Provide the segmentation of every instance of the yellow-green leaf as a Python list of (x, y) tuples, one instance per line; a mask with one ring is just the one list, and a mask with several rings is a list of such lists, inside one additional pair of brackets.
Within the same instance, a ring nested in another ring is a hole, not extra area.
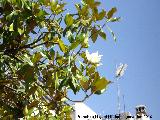
[(22, 29), (18, 28), (19, 35), (20, 34), (21, 34), (25, 31)]
[(33, 63), (37, 63), (42, 57), (41, 53), (35, 53), (34, 57), (32, 61)]
[(26, 105), (23, 110), (23, 114), (26, 115), (28, 114), (28, 110), (27, 105)]
[(69, 26), (71, 26), (72, 25), (74, 21), (73, 17), (69, 14), (66, 15), (64, 20), (66, 25)]
[(53, 83), (55, 84), (55, 89), (57, 89), (58, 85), (58, 76), (57, 72), (54, 72), (53, 75), (53, 81), (54, 79)]
[(9, 31), (14, 31), (13, 27), (13, 23), (12, 23), (9, 28)]
[(61, 39), (59, 39), (58, 42), (60, 48), (62, 52), (66, 52), (66, 47)]
[(92, 91), (93, 92), (95, 92), (103, 89), (107, 87), (106, 86), (111, 82), (109, 80), (105, 80), (107, 79), (103, 77), (101, 79), (97, 80), (93, 86)]

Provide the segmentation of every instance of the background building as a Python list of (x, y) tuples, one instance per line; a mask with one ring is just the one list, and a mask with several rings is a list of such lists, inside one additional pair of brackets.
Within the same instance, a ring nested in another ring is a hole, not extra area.
[(123, 112), (119, 114), (111, 115), (106, 113), (106, 115), (104, 116), (96, 114), (96, 113), (82, 102), (76, 102), (73, 106), (74, 111), (72, 113), (72, 119), (75, 120), (150, 120), (150, 116), (147, 113), (146, 106), (144, 105), (140, 105), (136, 106), (135, 115), (133, 115), (129, 112)]

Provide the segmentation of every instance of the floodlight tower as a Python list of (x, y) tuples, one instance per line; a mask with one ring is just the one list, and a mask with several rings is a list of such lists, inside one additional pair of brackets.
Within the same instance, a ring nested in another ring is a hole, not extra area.
[(124, 75), (124, 71), (125, 71), (128, 65), (126, 64), (124, 64), (120, 63), (119, 68), (118, 66), (116, 72), (116, 76), (117, 90), (117, 103), (118, 101), (117, 107), (117, 111), (119, 115), (121, 111), (120, 110), (120, 86), (119, 82), (118, 82), (120, 78)]

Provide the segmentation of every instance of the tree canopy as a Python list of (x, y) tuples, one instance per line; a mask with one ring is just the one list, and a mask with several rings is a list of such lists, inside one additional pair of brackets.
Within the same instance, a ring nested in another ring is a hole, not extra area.
[(112, 16), (118, 10), (114, 7), (109, 10), (102, 9), (100, 6), (101, 2), (93, 0), (83, 0), (79, 3), (75, 3), (75, 10), (73, 13), (69, 13), (65, 1), (61, 0), (0, 0), (0, 119), (16, 119), (21, 118), (29, 120), (45, 120), (63, 120), (61, 119), (69, 120), (72, 109), (68, 101), (74, 102), (73, 98), (69, 98), (67, 93), (70, 89), (75, 95), (80, 91), (84, 91), (84, 99), (79, 101), (84, 101), (93, 94), (102, 94), (111, 82), (104, 77), (97, 71), (97, 67), (100, 65), (101, 55), (97, 53), (90, 53), (87, 49), (89, 46), (89, 41), (96, 43), (97, 38), (107, 39), (106, 34), (103, 29), (107, 29), (113, 36), (114, 40), (117, 40), (114, 34), (107, 24), (110, 22), (115, 22), (120, 19)]

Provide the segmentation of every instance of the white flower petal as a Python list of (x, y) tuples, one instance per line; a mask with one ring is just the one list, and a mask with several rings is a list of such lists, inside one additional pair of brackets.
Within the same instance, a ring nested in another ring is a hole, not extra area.
[(86, 55), (87, 59), (90, 63), (97, 64), (97, 66), (101, 65), (100, 63), (101, 57), (104, 55), (98, 55), (98, 51), (94, 53), (92, 53), (90, 54), (87, 49), (86, 51)]

